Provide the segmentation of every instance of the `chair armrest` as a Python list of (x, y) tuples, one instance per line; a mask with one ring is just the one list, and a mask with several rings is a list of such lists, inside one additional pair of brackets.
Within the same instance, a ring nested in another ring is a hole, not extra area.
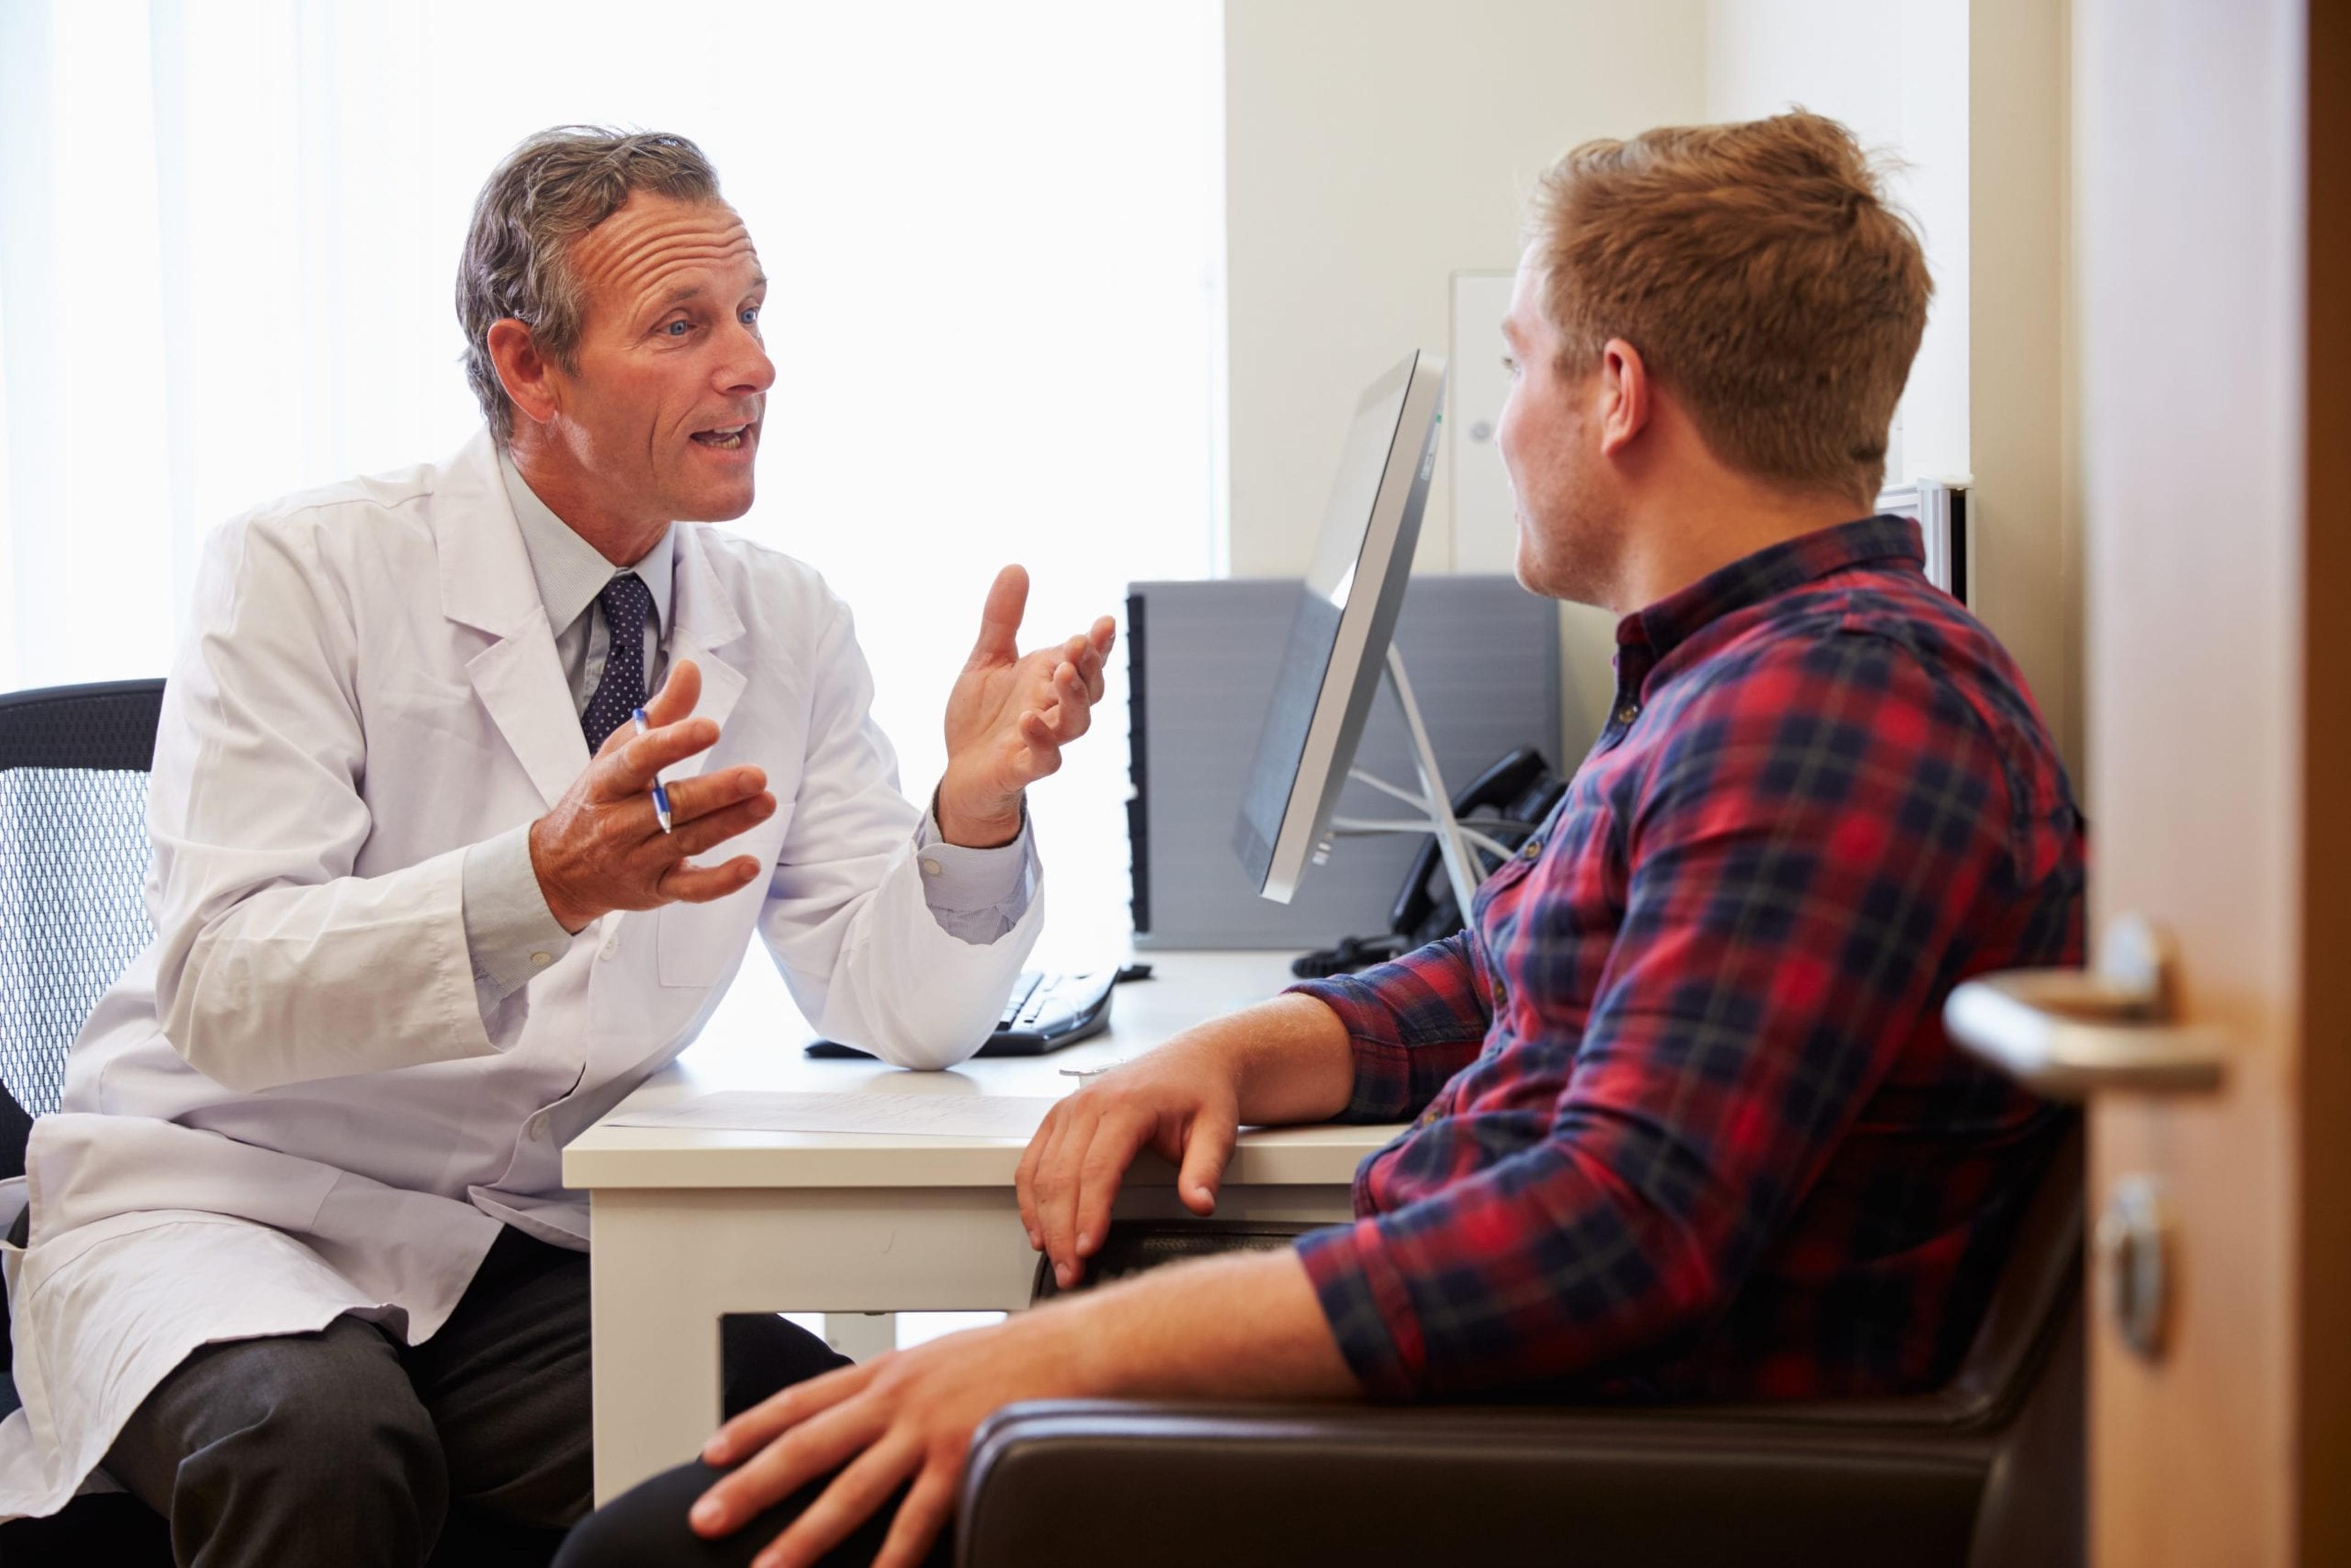
[(1899, 1561), (1914, 1568), (1963, 1565), (1990, 1460), (1989, 1448), (1916, 1434), (1667, 1412), (1472, 1407), (1209, 1406), (1071, 1400), (1007, 1406), (975, 1434), (958, 1514), (958, 1563), (979, 1568), (1117, 1562), (1128, 1568), (1195, 1568), (1206, 1562), (1260, 1562), (1353, 1568), (1476, 1562), (1730, 1562), (1831, 1568)]

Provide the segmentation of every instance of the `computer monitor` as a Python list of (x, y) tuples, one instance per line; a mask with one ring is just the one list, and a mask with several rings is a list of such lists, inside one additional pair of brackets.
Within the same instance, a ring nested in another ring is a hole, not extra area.
[(1378, 685), (1409, 575), (1434, 464), (1444, 370), (1442, 357), (1417, 350), (1371, 385), (1358, 404), (1295, 617), (1239, 811), (1233, 844), (1253, 884), (1269, 899), (1286, 904), (1328, 828)]

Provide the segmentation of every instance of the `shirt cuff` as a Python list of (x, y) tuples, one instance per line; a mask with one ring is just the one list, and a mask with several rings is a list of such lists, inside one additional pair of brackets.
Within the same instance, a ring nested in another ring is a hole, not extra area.
[(467, 848), (462, 868), (463, 918), (478, 1002), (486, 1022), (500, 1002), (564, 956), (573, 938), (549, 912), (530, 859), (528, 823)]
[(914, 846), (926, 904), (943, 930), (970, 944), (982, 946), (997, 941), (1020, 922), (1034, 895), (1038, 871), (1030, 825), (1023, 801), (1019, 833), (1011, 843), (991, 849), (960, 846), (946, 841), (936, 821), (935, 809), (927, 809), (916, 831)]

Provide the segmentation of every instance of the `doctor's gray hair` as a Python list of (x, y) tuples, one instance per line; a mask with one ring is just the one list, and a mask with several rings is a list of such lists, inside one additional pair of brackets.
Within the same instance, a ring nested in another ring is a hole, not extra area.
[(607, 219), (641, 189), (691, 203), (721, 200), (716, 171), (697, 145), (681, 135), (567, 124), (538, 132), (519, 144), (494, 172), (477, 197), (457, 276), (456, 308), (466, 340), (465, 370), (496, 441), (503, 450), (512, 435), (513, 412), (486, 345), (490, 328), (502, 319), (518, 319), (529, 329), (538, 350), (568, 371), (573, 368), (585, 302), (568, 260), (570, 243)]

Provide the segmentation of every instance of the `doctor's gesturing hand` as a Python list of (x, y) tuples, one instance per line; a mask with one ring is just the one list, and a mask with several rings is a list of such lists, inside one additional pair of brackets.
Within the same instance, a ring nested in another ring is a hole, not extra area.
[(1115, 632), (1110, 617), (1098, 618), (1089, 632), (1022, 656), (1016, 641), (1029, 589), (1027, 572), (1016, 564), (1001, 570), (987, 595), (978, 640), (949, 697), (945, 723), (948, 758), (935, 803), (940, 832), (951, 844), (991, 848), (1011, 842), (1021, 832), (1021, 800), (1026, 786), (1059, 769), (1061, 748), (1090, 727), (1092, 706), (1103, 695), (1103, 667)]
[(746, 854), (707, 868), (689, 863), (690, 857), (714, 848), (770, 817), (778, 806), (762, 768), (746, 764), (667, 784), (674, 831), (663, 832), (650, 794), (658, 772), (716, 745), (721, 730), (713, 719), (690, 717), (700, 695), (700, 671), (691, 660), (679, 660), (647, 706), (648, 730), (640, 736), (625, 726), (614, 730), (595, 758), (548, 814), (533, 824), (529, 836), (530, 857), (549, 912), (573, 934), (610, 910), (644, 910), (674, 902), (708, 902), (736, 892), (762, 873), (761, 862)]

